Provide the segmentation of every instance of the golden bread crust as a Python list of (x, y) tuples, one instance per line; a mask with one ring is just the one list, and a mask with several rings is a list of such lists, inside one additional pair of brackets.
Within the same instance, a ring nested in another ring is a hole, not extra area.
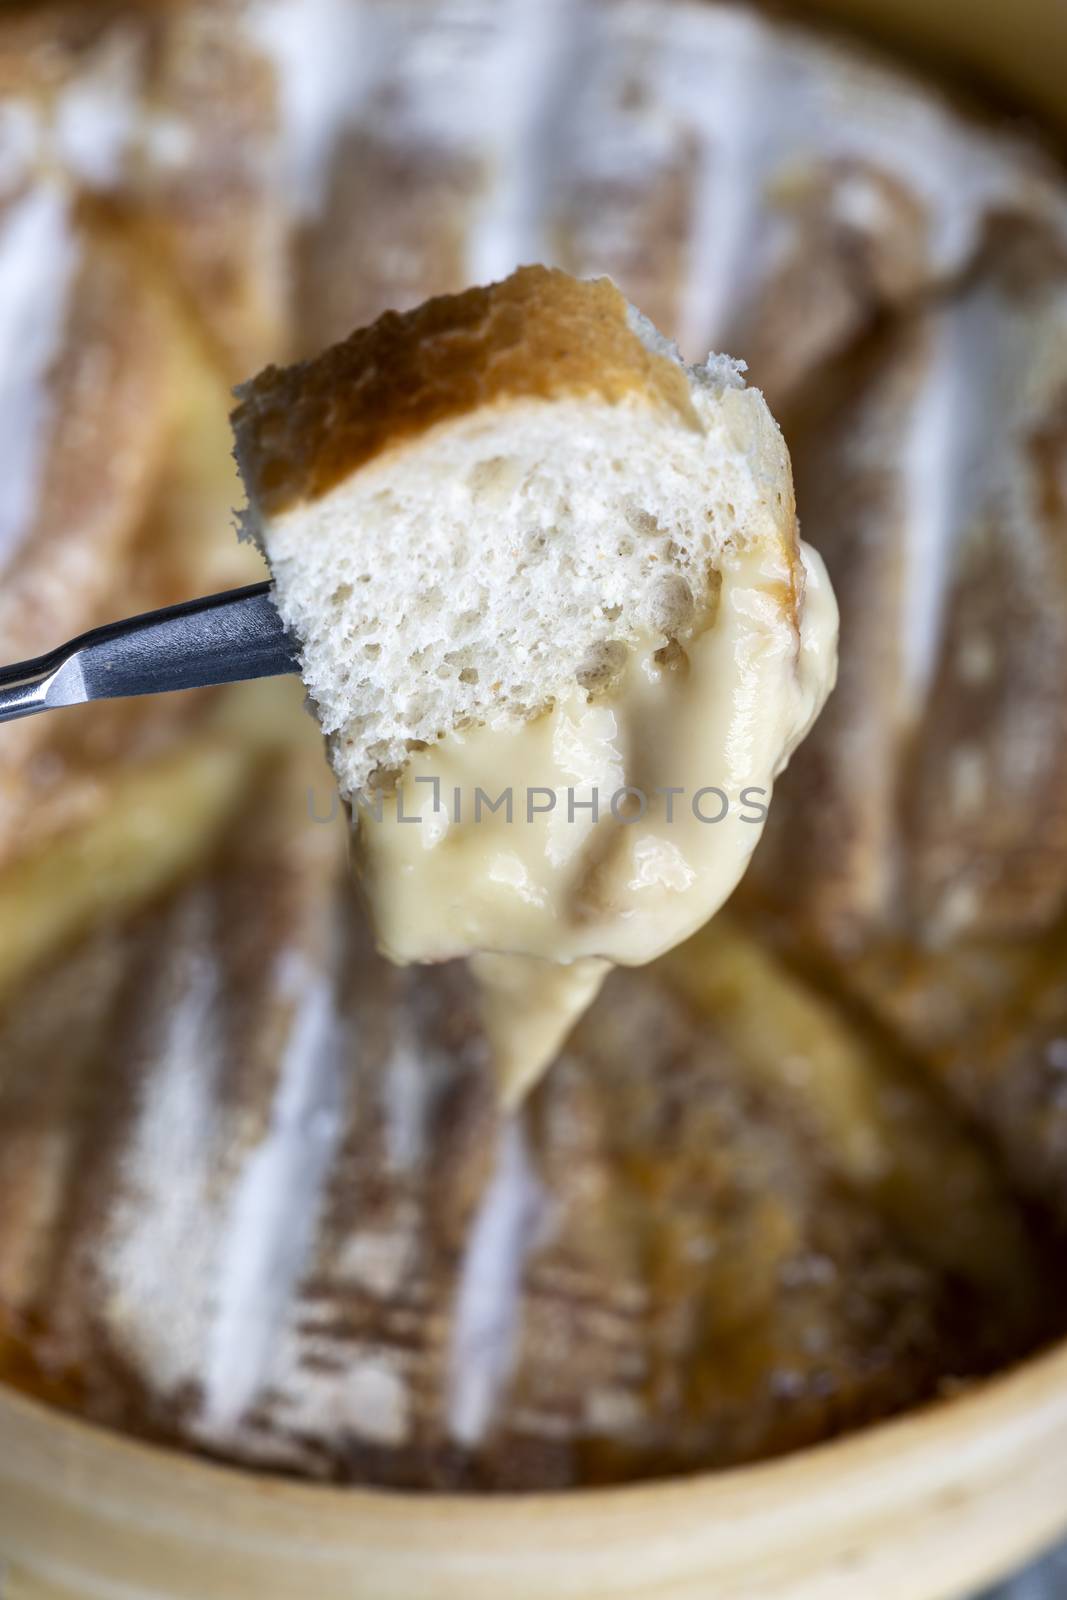
[(261, 509), (272, 514), (300, 501), (316, 499), (383, 450), (420, 434), (436, 424), (502, 400), (589, 395), (614, 403), (635, 392), (675, 410), (690, 425), (697, 426), (684, 367), (648, 348), (629, 325), (627, 300), (609, 279), (578, 280), (559, 270), (529, 265), (498, 283), (432, 299), (406, 313), (389, 312), (312, 360), (282, 369), (272, 366), (238, 390), (241, 401), (233, 416), (238, 455), (247, 487)]

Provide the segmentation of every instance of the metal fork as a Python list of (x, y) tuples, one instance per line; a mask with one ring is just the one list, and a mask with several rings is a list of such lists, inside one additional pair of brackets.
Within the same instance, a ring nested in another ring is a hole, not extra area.
[(134, 696), (216, 685), (299, 671), (296, 641), (286, 632), (271, 598), (272, 584), (263, 582), (124, 619), (89, 631), (37, 658), (0, 668), (0, 722), (92, 700)]

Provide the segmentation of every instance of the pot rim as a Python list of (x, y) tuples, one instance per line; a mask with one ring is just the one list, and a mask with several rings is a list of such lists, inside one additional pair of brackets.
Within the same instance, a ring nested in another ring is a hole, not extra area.
[[(272, 1499), (289, 1497), (343, 1513), (348, 1522), (354, 1506), (377, 1516), (400, 1510), (406, 1522), (418, 1510), (480, 1520), (487, 1504), (526, 1525), (534, 1514), (558, 1519), (600, 1508), (624, 1512), (634, 1500), (665, 1504), (699, 1492), (726, 1506), (745, 1502), (756, 1479), (766, 1488), (787, 1490), (793, 1480), (815, 1467), (824, 1480), (850, 1478), (876, 1467), (881, 1457), (918, 1455), (934, 1434), (958, 1445), (1001, 1438), (1023, 1419), (1038, 1414), (1067, 1429), (1067, 1337), (1009, 1367), (963, 1385), (957, 1392), (934, 1397), (899, 1413), (769, 1459), (657, 1479), (548, 1491), (458, 1492), (326, 1483), (200, 1454), (179, 1445), (146, 1440), (93, 1421), (0, 1381), (0, 1442), (14, 1434), (17, 1442), (35, 1434), (53, 1436), (56, 1452), (81, 1465), (97, 1455), (118, 1471), (131, 1470), (144, 1484), (153, 1473), (176, 1474), (192, 1490), (208, 1491), (212, 1486)], [(0, 1483), (20, 1475), (7, 1454), (0, 1461)]]
[(0, 1546), (15, 1582), (28, 1577), (30, 1591), (96, 1600), (225, 1600), (291, 1600), (310, 1591), (320, 1600), (538, 1600), (706, 1600), (710, 1592), (730, 1600), (849, 1600), (858, 1592), (870, 1600), (946, 1600), (988, 1584), (1029, 1559), (1062, 1532), (1067, 1519), (1062, 1470), (1067, 1453), (1067, 1341), (974, 1388), (846, 1436), (767, 1462), (661, 1482), (538, 1494), (461, 1495), (314, 1484), (260, 1474), (125, 1437), (0, 1386)]

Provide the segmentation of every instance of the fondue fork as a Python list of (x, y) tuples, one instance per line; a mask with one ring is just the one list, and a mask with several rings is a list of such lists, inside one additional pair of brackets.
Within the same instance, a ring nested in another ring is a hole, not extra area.
[(271, 598), (272, 584), (262, 582), (131, 617), (93, 629), (37, 658), (0, 668), (0, 723), (92, 700), (118, 698), (219, 685), (242, 680), (299, 672), (296, 641), (287, 633)]

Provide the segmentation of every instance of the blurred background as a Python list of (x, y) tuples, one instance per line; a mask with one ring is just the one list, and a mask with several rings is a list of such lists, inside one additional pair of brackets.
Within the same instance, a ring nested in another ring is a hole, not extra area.
[[(613, 278), (693, 361), (720, 349), (742, 358), (782, 423), (793, 455), (803, 532), (826, 556), (843, 609), (842, 672), (834, 702), (789, 773), (748, 881), (721, 925), (652, 975), (621, 977), (513, 1128), (505, 1127), (484, 1085), (484, 1053), (461, 975), (391, 973), (378, 964), (345, 888), (343, 829), (322, 824), (331, 782), (292, 682), (81, 708), (5, 727), (0, 743), (0, 1375), (113, 1428), (270, 1470), (332, 1481), (487, 1490), (607, 1483), (762, 1460), (955, 1392), (1063, 1336), (1067, 1212), (1067, 188), (1062, 165), (1067, 9), (1057, 0), (949, 4), (864, 0), (782, 7), (675, 0), (102, 0), (5, 6), (0, 14), (0, 661), (29, 657), (94, 624), (261, 576), (232, 527), (239, 500), (227, 420), (232, 387), (267, 363), (302, 358), (378, 315), (539, 260)], [(1054, 1556), (995, 1600), (1067, 1596), (1067, 1566)]]

